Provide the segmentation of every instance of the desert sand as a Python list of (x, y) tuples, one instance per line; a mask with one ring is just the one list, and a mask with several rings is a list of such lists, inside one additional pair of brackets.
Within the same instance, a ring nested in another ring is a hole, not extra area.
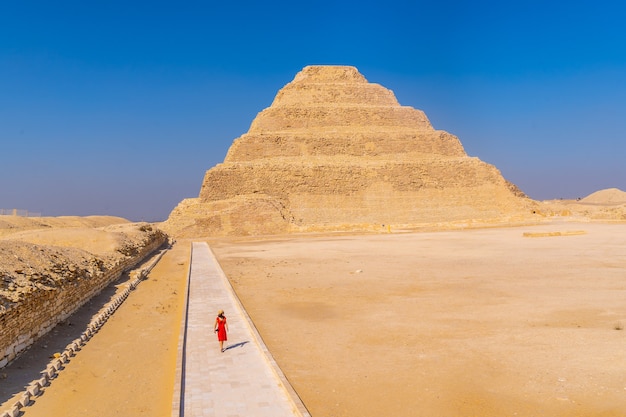
[(543, 226), (426, 233), (282, 239), (232, 244), (217, 242), (212, 244), (224, 269), (276, 359), (313, 416), (538, 416), (623, 416), (626, 410), (625, 294), (626, 225), (555, 223)]
[[(432, 232), (353, 235), (336, 234), (264, 238), (212, 239), (208, 241), (273, 355), (313, 416), (539, 416), (623, 416), (626, 409), (626, 305), (623, 301), (626, 294), (626, 224), (555, 221), (539, 226)], [(179, 324), (182, 316), (182, 290), (188, 267), (189, 241), (179, 241), (98, 333), (23, 415), (28, 416), (169, 416)], [(6, 370), (3, 385), (20, 373), (14, 368)]]

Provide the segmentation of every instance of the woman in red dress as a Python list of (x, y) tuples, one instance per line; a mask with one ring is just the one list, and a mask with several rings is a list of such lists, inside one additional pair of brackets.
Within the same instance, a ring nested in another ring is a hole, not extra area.
[(223, 310), (219, 310), (215, 322), (214, 326), (214, 330), (217, 334), (221, 352), (224, 352), (225, 350), (223, 346), (224, 341), (227, 341), (227, 335), (228, 327), (227, 323), (226, 318)]

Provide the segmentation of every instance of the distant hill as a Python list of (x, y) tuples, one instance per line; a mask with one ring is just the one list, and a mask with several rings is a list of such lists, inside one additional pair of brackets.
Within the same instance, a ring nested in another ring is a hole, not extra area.
[(616, 188), (610, 188), (608, 189), (600, 190), (593, 193), (580, 200), (584, 203), (597, 204), (622, 204), (626, 203), (626, 192)]

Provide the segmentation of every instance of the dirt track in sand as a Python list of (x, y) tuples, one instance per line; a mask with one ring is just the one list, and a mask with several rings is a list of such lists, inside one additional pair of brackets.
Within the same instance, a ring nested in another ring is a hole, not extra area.
[[(618, 330), (626, 325), (626, 224), (557, 223), (543, 226), (449, 232), (247, 240), (215, 240), (209, 242), (269, 348), (313, 416), (529, 416), (623, 416), (626, 409), (626, 330)], [(73, 360), (33, 406), (26, 409), (25, 416), (169, 416), (175, 351), (182, 308), (181, 294), (188, 261), (188, 243), (179, 242), (91, 341)]]

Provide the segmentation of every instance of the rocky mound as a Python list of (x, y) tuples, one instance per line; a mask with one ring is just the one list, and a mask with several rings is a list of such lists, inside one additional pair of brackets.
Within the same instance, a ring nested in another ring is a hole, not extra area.
[[(0, 238), (0, 311), (21, 300), (40, 289), (48, 290), (70, 285), (77, 279), (86, 279), (100, 274), (126, 259), (137, 255), (145, 248), (156, 242), (164, 242), (166, 238), (163, 232), (146, 223), (124, 223), (97, 228), (73, 227), (62, 227), (71, 224), (81, 224), (75, 219), (66, 222), (62, 219), (52, 220), (48, 218), (42, 223), (64, 225), (56, 228), (37, 229), (15, 232)], [(3, 219), (14, 225), (24, 219)], [(30, 223), (26, 222), (26, 228), (31, 227)], [(82, 224), (90, 224), (88, 219)]]
[(496, 168), (466, 154), (458, 138), (447, 132), (434, 129), (423, 111), (400, 105), (391, 91), (377, 84), (369, 83), (354, 67), (334, 66), (311, 66), (305, 68), (277, 94), (271, 106), (257, 115), (248, 132), (233, 142), (223, 163), (207, 171), (198, 198), (183, 200), (173, 211), (162, 227), (170, 233), (182, 237), (214, 235), (250, 235), (339, 230), (382, 230), (417, 226), (425, 224), (476, 221), (494, 222), (531, 214), (533, 203), (516, 187), (505, 180)]
[(600, 190), (593, 193), (580, 200), (584, 203), (610, 205), (615, 204), (626, 204), (626, 192), (620, 190), (616, 188), (610, 188), (608, 189)]
[(611, 188), (597, 191), (582, 199), (576, 200), (548, 200), (541, 202), (538, 212), (545, 216), (556, 216), (588, 221), (588, 220), (617, 222), (626, 221), (626, 193), (616, 188)]

